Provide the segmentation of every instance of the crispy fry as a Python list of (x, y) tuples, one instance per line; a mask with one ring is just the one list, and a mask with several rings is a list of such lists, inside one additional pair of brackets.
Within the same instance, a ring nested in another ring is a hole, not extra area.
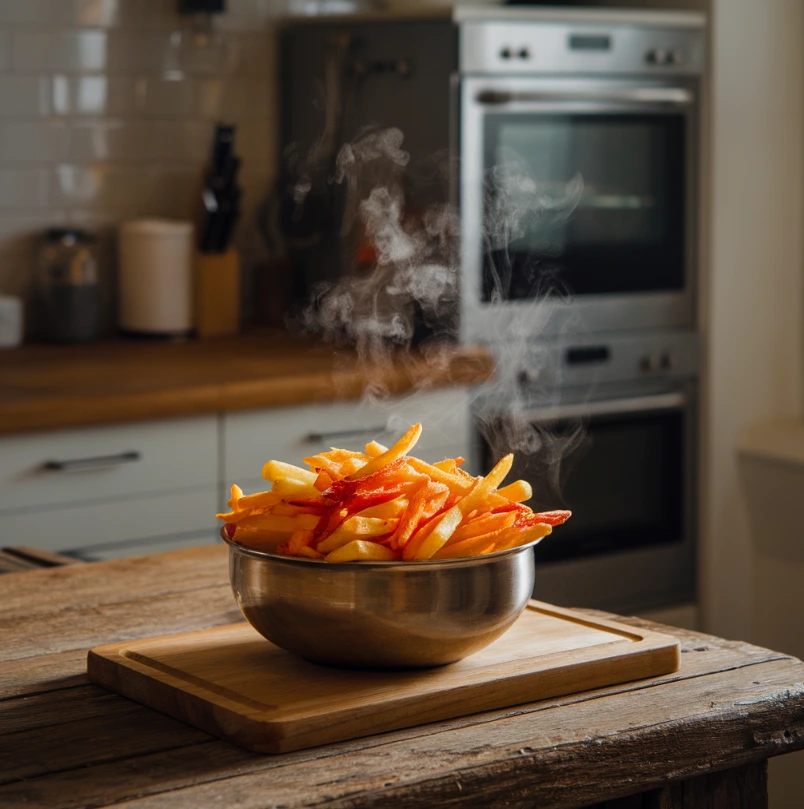
[(524, 480), (518, 480), (498, 490), (497, 494), (513, 502), (521, 503), (530, 499), (533, 495), (531, 484)]
[(358, 512), (356, 516), (367, 517), (373, 517), (385, 519), (390, 518), (399, 518), (402, 513), (408, 508), (409, 503), (407, 498), (403, 496), (378, 505), (373, 506)]
[(285, 516), (262, 513), (264, 514), (252, 515), (236, 524), (235, 537), (240, 541), (244, 532), (262, 530), (269, 532), (290, 534), (299, 529), (314, 529), (318, 523), (319, 518), (315, 515), (301, 514), (297, 516)]
[(250, 509), (244, 509), (225, 513), (220, 513), (216, 514), (216, 518), (222, 520), (228, 524), (235, 524), (251, 516), (254, 510)]
[(261, 508), (266, 509), (271, 507), (281, 502), (281, 497), (275, 493), (269, 491), (267, 492), (259, 492), (247, 495), (241, 495), (237, 502), (238, 509), (257, 509)]
[(506, 513), (482, 515), (464, 523), (458, 528), (446, 544), (449, 545), (456, 543), (502, 529), (507, 529), (513, 526), (516, 519), (516, 514), (507, 511)]
[(308, 546), (300, 548), (297, 555), (300, 556), (320, 560), (325, 558), (323, 554)]
[(243, 491), (240, 487), (236, 485), (231, 485), (231, 495), (230, 499), (227, 503), (233, 511), (237, 511), (239, 507), (238, 503), (240, 499), (243, 495)]
[(274, 481), (272, 487), (272, 492), (284, 499), (315, 498), (321, 495), (314, 485), (303, 482), (299, 480), (288, 478)]
[(460, 456), (453, 459), (446, 459), (434, 463), (433, 466), (445, 472), (456, 474), (459, 466), (466, 460)]
[(327, 562), (372, 561), (393, 561), (399, 559), (399, 554), (384, 546), (376, 543), (362, 540), (355, 540), (329, 553), (325, 558)]
[(303, 461), (310, 466), (313, 472), (324, 472), (330, 477), (332, 481), (339, 480), (343, 477), (340, 471), (341, 463), (333, 460), (323, 453), (318, 455), (303, 458)]
[(422, 425), (419, 423), (412, 426), (402, 437), (398, 442), (385, 452), (369, 461), (364, 467), (358, 470), (346, 478), (349, 480), (357, 480), (365, 477), (377, 471), (383, 467), (404, 456), (415, 446), (422, 432)]
[(479, 555), (497, 550), (496, 544), (504, 533), (505, 529), (487, 533), (472, 537), (453, 544), (446, 544), (433, 555), (433, 558), (458, 558), (468, 556)]
[(411, 498), (409, 506), (404, 517), (400, 521), (395, 532), (391, 535), (390, 542), (391, 547), (395, 549), (403, 549), (423, 519), (425, 520), (433, 516), (446, 501), (449, 491), (446, 486), (430, 481), (422, 484), (416, 489)]
[(336, 530), (324, 539), (317, 543), (316, 548), (319, 552), (327, 553), (352, 541), (386, 536), (393, 532), (397, 526), (397, 520), (366, 517), (351, 517), (343, 522)]
[(475, 483), (475, 479), (461, 470), (456, 468), (455, 472), (447, 472), (434, 465), (429, 464), (417, 458), (410, 457), (408, 461), (411, 467), (419, 473), (426, 475), (435, 481), (447, 485), (453, 493), (460, 494), (464, 494), (470, 490)]
[[(430, 559), (434, 553), (443, 546), (458, 526), (463, 518), (463, 514), (458, 503), (447, 511), (432, 518), (429, 524), (425, 526), (426, 532), (421, 540), (415, 542), (411, 541), (406, 545), (403, 553), (405, 559)], [(430, 530), (426, 530), (429, 525), (433, 526)]]
[(323, 492), (331, 486), (334, 481), (332, 477), (325, 471), (320, 471), (313, 486), (320, 492)]
[(367, 455), (371, 458), (375, 458), (388, 451), (388, 448), (376, 441), (372, 441), (365, 445), (365, 451)]
[(313, 532), (310, 530), (299, 529), (293, 533), (288, 543), (288, 550), (291, 555), (298, 555), (302, 548), (309, 546), (313, 538)]
[(517, 531), (509, 532), (506, 538), (497, 545), (496, 550), (505, 550), (520, 546), (542, 538), (548, 535), (552, 532), (552, 526), (545, 523), (538, 523)]
[(273, 482), (282, 480), (286, 478), (297, 480), (312, 486), (316, 478), (316, 474), (308, 470), (289, 464), (280, 461), (272, 460), (263, 465), (262, 476), (265, 479)]
[(571, 516), (572, 512), (567, 510), (557, 510), (548, 512), (535, 513), (533, 517), (538, 518), (539, 522), (554, 526), (562, 525)]
[(365, 466), (367, 462), (358, 458), (348, 458), (341, 466), (341, 473), (345, 476), (352, 474)]
[(281, 501), (270, 509), (271, 514), (279, 516), (295, 516), (301, 514), (313, 514), (320, 517), (328, 511), (326, 504), (316, 505), (313, 500), (306, 504), (302, 504), (290, 501)]

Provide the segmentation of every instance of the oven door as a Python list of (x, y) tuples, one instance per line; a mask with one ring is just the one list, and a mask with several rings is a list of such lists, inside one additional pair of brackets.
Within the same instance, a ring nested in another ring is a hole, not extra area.
[(697, 87), (694, 80), (669, 84), (616, 80), (539, 79), (528, 77), (467, 77), (460, 84), (461, 101), (459, 202), (462, 215), (462, 332), (466, 339), (493, 339), (505, 333), (517, 308), (527, 313), (531, 299), (556, 291), (557, 316), (552, 319), (553, 329), (566, 327), (560, 311), (581, 316), (581, 325), (594, 331), (630, 328), (689, 327), (693, 325), (691, 285), (693, 259), (695, 115)]
[[(567, 406), (533, 409), (523, 414), (538, 432), (550, 437), (552, 447), (560, 446), (562, 434), (574, 434), (583, 420), (586, 435), (561, 462), (561, 474), (557, 476), (555, 459), (546, 460), (543, 453), (517, 457), (510, 479), (523, 478), (531, 483), (535, 495), (527, 504), (536, 511), (567, 508), (573, 511), (572, 518), (536, 547), (537, 573), (535, 597), (558, 604), (619, 609), (647, 608), (694, 598), (694, 546), (695, 398), (692, 384), (674, 390)], [(482, 440), (482, 468), (490, 468), (496, 453)]]

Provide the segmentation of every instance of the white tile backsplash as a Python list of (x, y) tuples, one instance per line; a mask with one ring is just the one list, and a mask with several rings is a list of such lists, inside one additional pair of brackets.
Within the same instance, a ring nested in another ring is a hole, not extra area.
[(138, 27), (142, 24), (143, 8), (142, 0), (58, 0), (59, 4), (63, 9), (60, 13), (64, 16), (64, 23), (77, 26), (110, 28), (119, 26)]
[(104, 119), (77, 122), (70, 127), (69, 137), (68, 160), (72, 163), (112, 162), (121, 163), (156, 161), (161, 158), (161, 150), (155, 125), (145, 122), (126, 119)]
[[(274, 46), (273, 25), (287, 4), (282, 0), (228, 0), (229, 12), (207, 28), (177, 13), (178, 0), (0, 0), (0, 292), (20, 293), (28, 287), (39, 237), (45, 227), (66, 222), (97, 231), (107, 248), (113, 244), (117, 223), (140, 215), (191, 218), (198, 213), (198, 200), (216, 121), (223, 120), (237, 124), (236, 150), (243, 160), (241, 172), (247, 205), (240, 227), (243, 244), (259, 242), (253, 231), (253, 208), (267, 192), (275, 175)], [(113, 278), (114, 250), (103, 249), (101, 275)]]
[(139, 80), (122, 76), (109, 77), (102, 75), (72, 76), (55, 75), (52, 81), (52, 110), (54, 115), (74, 117), (87, 116), (101, 117), (106, 116), (138, 116), (141, 106), (137, 94)]
[[(167, 122), (161, 121), (151, 124), (156, 151), (155, 158), (164, 162), (191, 161), (201, 165), (210, 157), (211, 143), (214, 132), (214, 122), (204, 121), (188, 120), (186, 121)], [(238, 146), (239, 153), (243, 151), (243, 134), (241, 131)]]
[(47, 171), (43, 169), (1, 168), (0, 173), (0, 209), (11, 209), (17, 211), (28, 209), (37, 209), (45, 207), (47, 203)]
[(17, 76), (6, 74), (0, 76), (0, 118), (22, 118), (48, 115), (51, 111), (51, 81), (49, 77)]
[(56, 162), (66, 159), (68, 154), (69, 130), (66, 124), (60, 121), (0, 121), (0, 164), (43, 164)]
[(107, 33), (103, 31), (86, 30), (74, 31), (52, 31), (19, 29), (13, 33), (13, 70), (18, 73), (49, 72), (53, 71), (71, 73), (104, 71), (107, 67)]
[(11, 68), (12, 60), (12, 40), (9, 31), (0, 30), (0, 72), (7, 71)]
[(34, 25), (49, 25), (58, 24), (65, 21), (61, 16), (60, 6), (65, 6), (70, 0), (1, 0), (0, 5), (0, 23), (7, 24)]

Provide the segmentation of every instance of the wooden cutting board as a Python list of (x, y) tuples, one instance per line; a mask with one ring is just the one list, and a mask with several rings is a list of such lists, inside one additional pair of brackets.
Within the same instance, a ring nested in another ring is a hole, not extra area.
[(190, 633), (112, 644), (91, 650), (87, 659), (90, 679), (124, 695), (257, 752), (280, 753), (587, 690), (676, 671), (679, 663), (679, 644), (674, 638), (532, 601), (514, 625), (490, 646), (459, 662), (443, 667), (418, 671), (372, 672), (328, 668), (309, 663), (271, 644), (245, 623)]

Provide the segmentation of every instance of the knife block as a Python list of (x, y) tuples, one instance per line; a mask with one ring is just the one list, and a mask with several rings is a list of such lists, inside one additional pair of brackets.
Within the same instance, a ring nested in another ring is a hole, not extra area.
[(239, 255), (233, 247), (223, 253), (196, 253), (194, 263), (195, 301), (195, 325), (197, 336), (203, 338), (232, 335), (239, 331), (240, 323), (240, 266)]

